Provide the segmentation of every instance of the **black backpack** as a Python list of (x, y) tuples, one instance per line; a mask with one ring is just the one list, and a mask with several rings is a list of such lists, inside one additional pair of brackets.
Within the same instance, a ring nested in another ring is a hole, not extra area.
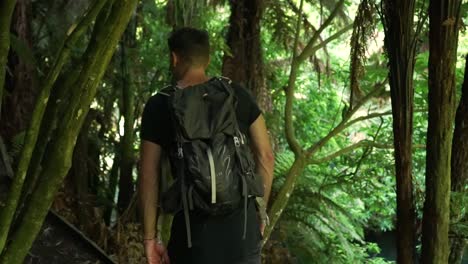
[(248, 197), (262, 197), (264, 189), (262, 180), (255, 172), (255, 164), (247, 138), (239, 129), (236, 114), (237, 99), (230, 80), (223, 77), (216, 77), (204, 83), (181, 89), (174, 86), (164, 89), (160, 93), (167, 95), (169, 99), (169, 108), (171, 115), (171, 124), (175, 133), (175, 140), (173, 149), (169, 151), (169, 158), (171, 165), (172, 173), (175, 177), (173, 184), (162, 195), (162, 208), (164, 212), (175, 213), (183, 209), (187, 231), (188, 246), (191, 247), (191, 235), (189, 221), (189, 210), (195, 210), (204, 214), (213, 215), (222, 215), (233, 211), (243, 203), (244, 211), (244, 239), (246, 234), (247, 208)]

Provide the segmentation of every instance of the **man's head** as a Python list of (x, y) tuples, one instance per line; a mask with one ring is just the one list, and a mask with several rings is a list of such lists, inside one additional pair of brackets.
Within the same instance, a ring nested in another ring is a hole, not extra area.
[(210, 51), (209, 36), (206, 31), (187, 27), (184, 27), (173, 32), (168, 39), (168, 44), (170, 52), (170, 66), (175, 78), (178, 79), (182, 78), (189, 69), (193, 68), (206, 69), (210, 61), (209, 55)]

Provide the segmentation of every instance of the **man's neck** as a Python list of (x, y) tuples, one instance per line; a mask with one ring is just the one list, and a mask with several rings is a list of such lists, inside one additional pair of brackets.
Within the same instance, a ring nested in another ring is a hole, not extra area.
[(185, 88), (186, 87), (196, 85), (205, 82), (209, 80), (209, 78), (206, 74), (204, 69), (202, 68), (192, 68), (187, 71), (183, 77), (183, 78), (178, 81), (177, 82), (177, 86), (181, 88)]

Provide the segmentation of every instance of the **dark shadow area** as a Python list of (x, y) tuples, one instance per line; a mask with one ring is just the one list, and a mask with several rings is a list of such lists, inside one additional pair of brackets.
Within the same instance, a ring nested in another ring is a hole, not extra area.
[[(380, 247), (381, 251), (376, 257), (381, 257), (389, 261), (396, 261), (397, 256), (396, 241), (396, 233), (393, 231), (389, 231), (385, 232), (367, 232), (365, 241), (376, 243)], [(462, 262), (462, 264), (468, 264), (468, 248), (465, 252)], [(416, 263), (420, 263), (417, 260)]]
[(112, 260), (94, 243), (86, 237), (74, 227), (59, 216), (54, 213), (49, 211), (43, 226), (28, 255), (24, 263), (29, 264), (65, 264), (92, 263), (113, 264), (117, 263)]

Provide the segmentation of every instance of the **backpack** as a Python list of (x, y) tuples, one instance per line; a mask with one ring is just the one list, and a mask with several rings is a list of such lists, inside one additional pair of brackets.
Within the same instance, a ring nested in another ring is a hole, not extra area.
[(242, 202), (244, 209), (244, 230), (243, 239), (246, 235), (247, 205), (249, 197), (262, 197), (264, 190), (262, 179), (255, 172), (255, 163), (249, 146), (247, 137), (240, 131), (236, 115), (237, 99), (230, 80), (223, 77), (215, 77), (207, 82), (182, 89), (174, 86), (164, 89), (159, 93), (168, 96), (171, 124), (175, 133), (175, 141), (172, 148), (168, 154), (174, 179), (173, 183), (161, 196), (161, 207), (165, 213), (175, 213), (183, 210), (186, 224), (188, 247), (192, 247), (191, 240), (189, 210), (196, 210), (201, 213), (214, 216), (227, 214), (240, 207)]

